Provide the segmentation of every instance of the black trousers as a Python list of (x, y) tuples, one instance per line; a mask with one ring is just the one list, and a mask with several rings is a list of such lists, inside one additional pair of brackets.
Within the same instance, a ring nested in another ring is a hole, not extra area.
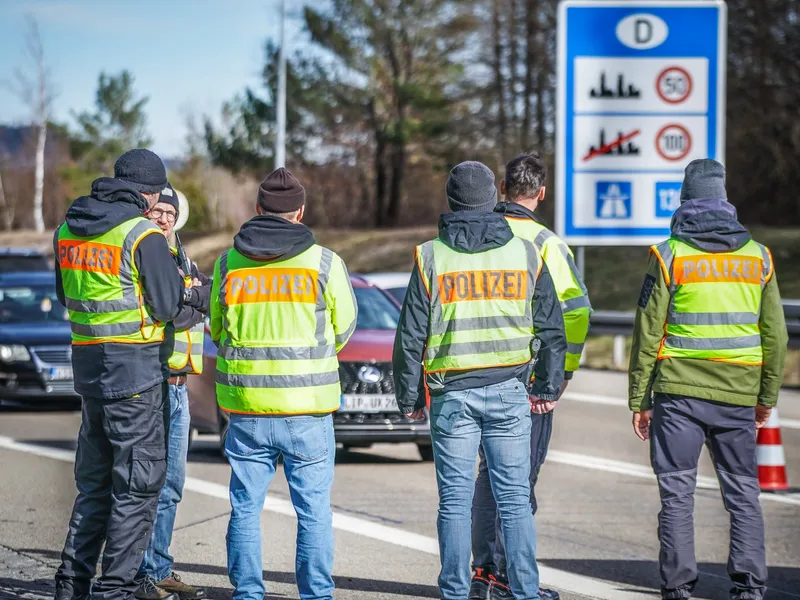
[(113, 401), (87, 397), (83, 398), (82, 421), (76, 456), (75, 475), (78, 491), (62, 556), (62, 563), (56, 574), (57, 587), (73, 591), (65, 596), (77, 600), (88, 596), (102, 546), (105, 541), (101, 575), (91, 587), (92, 600), (130, 600), (136, 587), (134, 581), (150, 536), (155, 517), (158, 497), (165, 480), (169, 418), (168, 386), (165, 382), (131, 398)]

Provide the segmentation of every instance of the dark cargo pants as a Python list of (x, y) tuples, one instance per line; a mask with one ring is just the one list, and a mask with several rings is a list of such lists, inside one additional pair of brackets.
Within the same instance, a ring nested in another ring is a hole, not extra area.
[(730, 516), (730, 543), (728, 573), (734, 585), (731, 596), (739, 600), (760, 600), (764, 595), (767, 576), (763, 518), (759, 500), (756, 458), (756, 437), (754, 408), (741, 407), (691, 398), (656, 393), (651, 424), (651, 462), (658, 481), (662, 505), (658, 520), (660, 551), (659, 558), (662, 582), (662, 597), (671, 599), (690, 598), (698, 577), (694, 548), (694, 497), (699, 456), (704, 443), (708, 447), (719, 481), (724, 505)]
[(87, 597), (102, 546), (105, 541), (101, 575), (91, 586), (92, 600), (128, 600), (137, 586), (133, 580), (140, 566), (153, 526), (159, 493), (165, 481), (169, 411), (166, 382), (130, 398), (112, 401), (84, 397), (74, 476), (78, 490), (62, 555), (62, 563), (56, 574), (56, 585), (76, 600)]

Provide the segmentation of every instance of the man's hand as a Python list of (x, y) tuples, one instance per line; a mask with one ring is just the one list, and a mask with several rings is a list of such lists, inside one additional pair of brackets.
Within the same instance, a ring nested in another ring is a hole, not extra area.
[(652, 416), (652, 410), (644, 410), (639, 412), (634, 412), (632, 422), (634, 431), (639, 438), (644, 441), (648, 440), (650, 437), (650, 423)]
[(556, 406), (556, 401), (543, 400), (534, 395), (530, 395), (529, 399), (531, 410), (534, 414), (542, 415), (552, 411)]
[(761, 405), (756, 405), (755, 417), (756, 429), (760, 429), (766, 425), (770, 417), (772, 411), (772, 407), (768, 407)]
[(420, 408), (422, 409), (417, 409), (410, 413), (406, 413), (405, 416), (409, 419), (416, 421), (423, 421), (425, 418), (425, 408)]

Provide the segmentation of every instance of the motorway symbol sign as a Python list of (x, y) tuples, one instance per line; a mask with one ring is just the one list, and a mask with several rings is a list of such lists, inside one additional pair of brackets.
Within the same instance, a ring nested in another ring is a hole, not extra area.
[(691, 160), (710, 157), (724, 163), (725, 76), (727, 11), (724, 0), (563, 0), (559, 6), (556, 184), (556, 232), (572, 245), (648, 245), (668, 237), (670, 219), (679, 202), (683, 170)]

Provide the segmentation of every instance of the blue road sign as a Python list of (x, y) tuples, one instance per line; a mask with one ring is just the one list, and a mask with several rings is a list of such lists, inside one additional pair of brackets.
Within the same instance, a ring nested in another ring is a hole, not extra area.
[(648, 245), (668, 237), (671, 215), (678, 205), (684, 167), (693, 159), (710, 157), (724, 163), (726, 27), (727, 11), (724, 0), (670, 0), (666, 1), (564, 0), (559, 6), (556, 186), (556, 232), (572, 245)]

